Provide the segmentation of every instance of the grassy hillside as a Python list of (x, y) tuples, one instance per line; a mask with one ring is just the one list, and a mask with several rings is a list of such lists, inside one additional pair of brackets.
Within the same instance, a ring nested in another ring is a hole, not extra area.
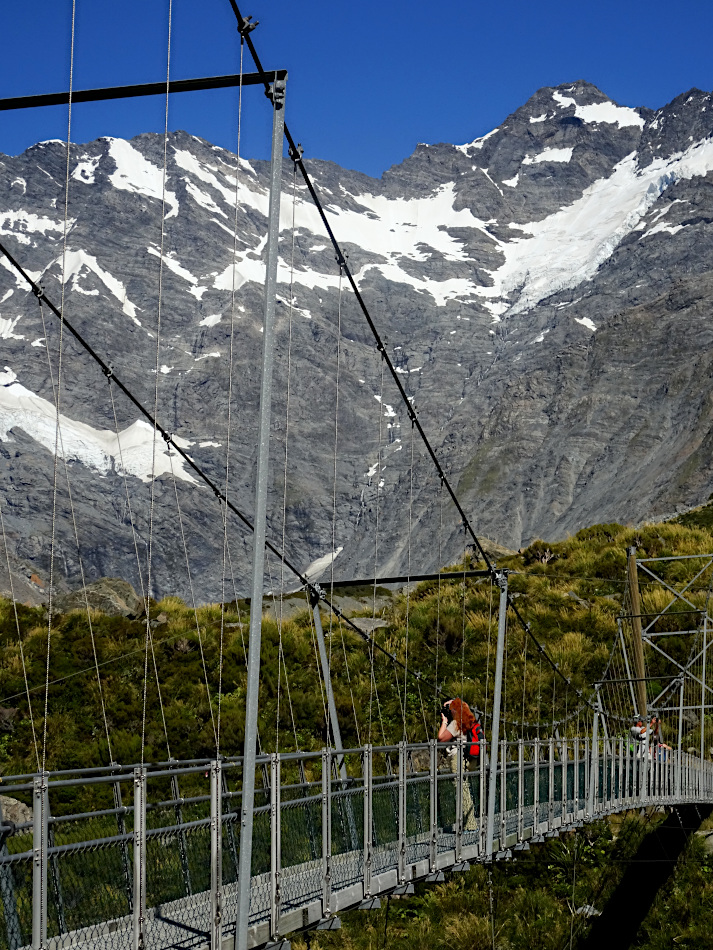
[[(491, 703), (498, 596), (484, 578), (444, 580), (424, 582), (408, 594), (399, 594), (379, 614), (387, 625), (375, 631), (377, 643), (424, 676), (420, 683), (405, 676), (383, 656), (375, 653), (373, 688), (368, 646), (358, 635), (323, 613), (345, 746), (402, 738), (404, 697), (410, 739), (420, 740), (433, 735), (438, 723), (435, 681), (442, 683), (445, 695), (461, 695), (470, 703), (484, 709)], [(587, 693), (606, 665), (624, 589), (626, 546), (636, 544), (642, 556), (678, 555), (713, 550), (713, 529), (690, 524), (667, 523), (635, 529), (605, 524), (586, 529), (567, 541), (548, 545), (537, 541), (519, 555), (503, 558), (498, 565), (511, 571), (510, 590), (533, 632), (566, 676)], [(53, 618), (50, 649), (47, 740), (47, 762), (52, 769), (109, 762), (92, 643), (93, 637), (115, 761), (136, 762), (141, 752), (146, 621), (93, 614), (90, 627), (84, 610)], [(175, 758), (215, 754), (211, 714), (217, 716), (221, 645), (221, 606), (207, 605), (195, 613), (175, 597), (151, 606), (155, 657), (171, 753)], [(327, 730), (308, 611), (306, 607), (281, 624), (267, 619), (263, 631), (260, 727), (263, 750), (294, 749), (293, 719), (299, 748), (318, 749), (326, 742)], [(576, 705), (573, 691), (564, 689), (511, 616), (509, 623), (504, 716), (510, 720), (546, 721), (563, 716)], [(0, 769), (4, 773), (35, 769), (32, 732), (13, 606), (4, 600), (0, 604), (0, 706), (18, 710), (0, 739)], [(240, 753), (246, 679), (243, 643), (247, 641), (249, 613), (244, 603), (227, 605), (223, 619), (221, 706), (221, 750), (228, 755)], [(46, 610), (18, 605), (17, 611), (36, 731), (41, 733), (47, 648)], [(164, 759), (167, 753), (152, 658), (149, 653), (146, 727), (147, 759)], [(280, 639), (285, 661), (279, 672), (277, 660)], [(533, 732), (509, 726), (512, 737)]]
[[(427, 950), (477, 950), (481, 948), (566, 948), (586, 921), (572, 910), (592, 903), (600, 908), (641, 838), (661, 817), (650, 814), (612, 820), (546, 843), (507, 865), (475, 868), (435, 888), (420, 887), (414, 899), (392, 901), (373, 914), (352, 914), (340, 934), (317, 934), (295, 940), (295, 949), (340, 947), (364, 950), (403, 944)], [(485, 710), (491, 702), (498, 597), (486, 580), (444, 576), (381, 603), (377, 615), (385, 624), (374, 632), (380, 646), (422, 674), (420, 682), (407, 677), (377, 653), (372, 681), (368, 646), (324, 612), (336, 697), (345, 745), (401, 739), (405, 700), (409, 737), (417, 741), (434, 735), (440, 718), (433, 683)], [(587, 695), (606, 666), (624, 591), (626, 547), (634, 543), (643, 557), (691, 554), (713, 550), (713, 523), (707, 508), (674, 522), (632, 529), (616, 525), (597, 525), (555, 545), (538, 542), (498, 563), (510, 573), (510, 587), (519, 609), (560, 669)], [(53, 769), (108, 763), (101, 698), (105, 706), (114, 760), (126, 763), (139, 760), (143, 714), (146, 621), (104, 616), (77, 611), (53, 618), (49, 660), (47, 763)], [(155, 657), (171, 754), (175, 758), (215, 754), (212, 720), (221, 701), (221, 750), (228, 755), (240, 753), (246, 680), (243, 643), (247, 638), (249, 611), (244, 603), (226, 606), (210, 605), (194, 611), (174, 597), (150, 606)], [(298, 610), (293, 597), (284, 608), (284, 621), (265, 620), (263, 633), (260, 728), (263, 750), (319, 749), (328, 739), (308, 609)], [(47, 649), (47, 611), (20, 605), (0, 601), (0, 713), (0, 769), (3, 774), (35, 770), (32, 722), (41, 740)], [(642, 949), (657, 950), (677, 939), (681, 946), (699, 947), (713, 899), (713, 864), (697, 838), (679, 868), (665, 902), (656, 904), (640, 935)], [(511, 616), (509, 624), (504, 715), (509, 720), (548, 722), (571, 712), (577, 701), (541, 660)], [(152, 656), (149, 652), (146, 705), (146, 758), (154, 761), (168, 756)], [(509, 737), (535, 735), (533, 727), (506, 725)], [(32, 715), (26, 697), (18, 626), (32, 704)], [(681, 568), (675, 562), (667, 568), (670, 581)], [(479, 565), (469, 562), (448, 569), (452, 572)], [(575, 735), (579, 723), (574, 717), (566, 728)], [(278, 668), (280, 642), (286, 662)], [(702, 602), (705, 590), (691, 594)], [(101, 681), (100, 697), (94, 651)]]

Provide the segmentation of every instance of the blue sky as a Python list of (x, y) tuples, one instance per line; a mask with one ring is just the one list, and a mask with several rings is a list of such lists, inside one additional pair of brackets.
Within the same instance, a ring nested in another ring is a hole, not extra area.
[[(306, 156), (329, 159), (376, 176), (411, 153), (418, 142), (467, 142), (495, 127), (538, 88), (587, 78), (620, 104), (657, 108), (691, 87), (713, 89), (710, 37), (713, 33), (713, 4), (709, 2), (665, 3), (600, 0), (583, 4), (553, 0), (510, 0), (509, 4), (413, 0), (363, 0), (357, 5), (313, 0), (302, 3), (284, 0), (243, 0), (240, 9), (261, 22), (253, 36), (265, 67), (289, 69), (287, 118), (294, 135), (306, 146)], [(165, 79), (168, 0), (76, 0), (75, 89)], [(68, 85), (71, 0), (33, 0), (32, 4), (3, 4), (3, 53), (0, 59), (0, 97), (66, 90)], [(228, 0), (173, 0), (172, 77), (179, 78), (238, 72), (238, 37)], [(143, 131), (163, 131), (163, 103), (160, 98), (127, 102), (77, 105), (73, 117), (73, 142), (88, 141), (102, 135), (130, 137)], [(234, 149), (237, 127), (235, 90), (172, 96), (169, 124)], [(40, 139), (66, 137), (66, 107), (0, 114), (0, 152), (14, 155)], [(267, 155), (269, 111), (259, 90), (246, 91), (242, 152), (247, 158)]]

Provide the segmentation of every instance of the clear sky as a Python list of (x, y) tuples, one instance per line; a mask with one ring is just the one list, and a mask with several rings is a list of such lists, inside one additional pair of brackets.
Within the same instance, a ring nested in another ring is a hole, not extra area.
[[(289, 69), (287, 120), (295, 137), (305, 145), (306, 156), (329, 159), (375, 176), (409, 155), (418, 142), (467, 142), (492, 129), (540, 87), (586, 78), (622, 105), (658, 107), (692, 87), (713, 89), (713, 4), (708, 0), (686, 0), (676, 5), (660, 0), (598, 0), (578, 4), (568, 0), (512, 0), (508, 3), (477, 3), (472, 0), (363, 0), (355, 5), (323, 0), (242, 0), (240, 11), (261, 21), (253, 37), (265, 67)], [(165, 79), (168, 0), (76, 0), (75, 89)], [(2, 5), (2, 55), (0, 59), (0, 97), (64, 90), (68, 87), (71, 0), (34, 0), (30, 4), (5, 1)], [(239, 41), (229, 0), (173, 0), (172, 78), (184, 78), (238, 72)], [(144, 131), (162, 131), (164, 104), (160, 98), (74, 106), (72, 140), (79, 143), (104, 135), (130, 137)], [(171, 100), (169, 123), (223, 146), (236, 148), (236, 90), (175, 95)], [(66, 107), (0, 114), (0, 152), (15, 154), (43, 138), (66, 138)], [(267, 156), (269, 111), (258, 89), (246, 90), (242, 153), (246, 157)]]

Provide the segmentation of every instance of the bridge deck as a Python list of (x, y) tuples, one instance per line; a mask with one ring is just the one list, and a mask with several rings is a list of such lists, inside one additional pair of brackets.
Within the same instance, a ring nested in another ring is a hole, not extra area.
[[(385, 752), (377, 770), (373, 754), (364, 757), (371, 770), (343, 781), (333, 778), (336, 755), (329, 752), (320, 781), (265, 788), (256, 810), (249, 946), (258, 947), (435, 873), (489, 858), (486, 805), (487, 762), (462, 773), (462, 781), (439, 761), (436, 744), (400, 748), (393, 769)], [(712, 765), (687, 755), (660, 761), (637, 755), (621, 740), (601, 744), (592, 756), (588, 743), (515, 743), (504, 749), (497, 781), (493, 857), (509, 857), (509, 849), (614, 812), (650, 805), (672, 805), (693, 801), (713, 801)], [(107, 823), (117, 822), (112, 808), (51, 819), (47, 859), (48, 946), (55, 950), (131, 950), (135, 946), (131, 883), (137, 846), (133, 829), (106, 835)], [(210, 814), (203, 795), (167, 802), (160, 799), (167, 772), (148, 775), (157, 790), (145, 839), (146, 903), (144, 946), (149, 950), (209, 947), (212, 900), (210, 877)], [(3, 913), (0, 947), (12, 950), (32, 946), (33, 851), (27, 848), (30, 830), (22, 826), (4, 844), (0, 853), (0, 889)], [(222, 827), (222, 887), (218, 890), (223, 946), (232, 948), (236, 913), (236, 840), (239, 794), (224, 787)], [(49, 781), (50, 797), (66, 790), (66, 783)], [(132, 826), (132, 807), (122, 808), (122, 819)]]

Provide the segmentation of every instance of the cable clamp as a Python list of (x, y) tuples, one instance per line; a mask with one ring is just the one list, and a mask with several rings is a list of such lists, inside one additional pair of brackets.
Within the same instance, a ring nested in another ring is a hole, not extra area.
[(270, 99), (276, 109), (282, 108), (285, 100), (286, 84), (284, 80), (276, 80), (271, 82), (265, 92), (266, 97)]
[(32, 285), (32, 291), (40, 303), (44, 299), (46, 299), (44, 288), (40, 285)]
[(292, 161), (296, 163), (301, 161), (304, 153), (304, 149), (300, 142), (295, 146), (290, 146), (288, 150), (288, 154)]
[(161, 430), (162, 437), (163, 437), (166, 443), (170, 443), (172, 440), (172, 435), (164, 430)]
[(113, 369), (110, 365), (103, 367), (103, 372), (108, 381), (112, 379), (114, 374)]
[(246, 17), (242, 17), (240, 22), (237, 28), (240, 35), (244, 38), (250, 33), (259, 25), (259, 21), (253, 21), (252, 15)]

